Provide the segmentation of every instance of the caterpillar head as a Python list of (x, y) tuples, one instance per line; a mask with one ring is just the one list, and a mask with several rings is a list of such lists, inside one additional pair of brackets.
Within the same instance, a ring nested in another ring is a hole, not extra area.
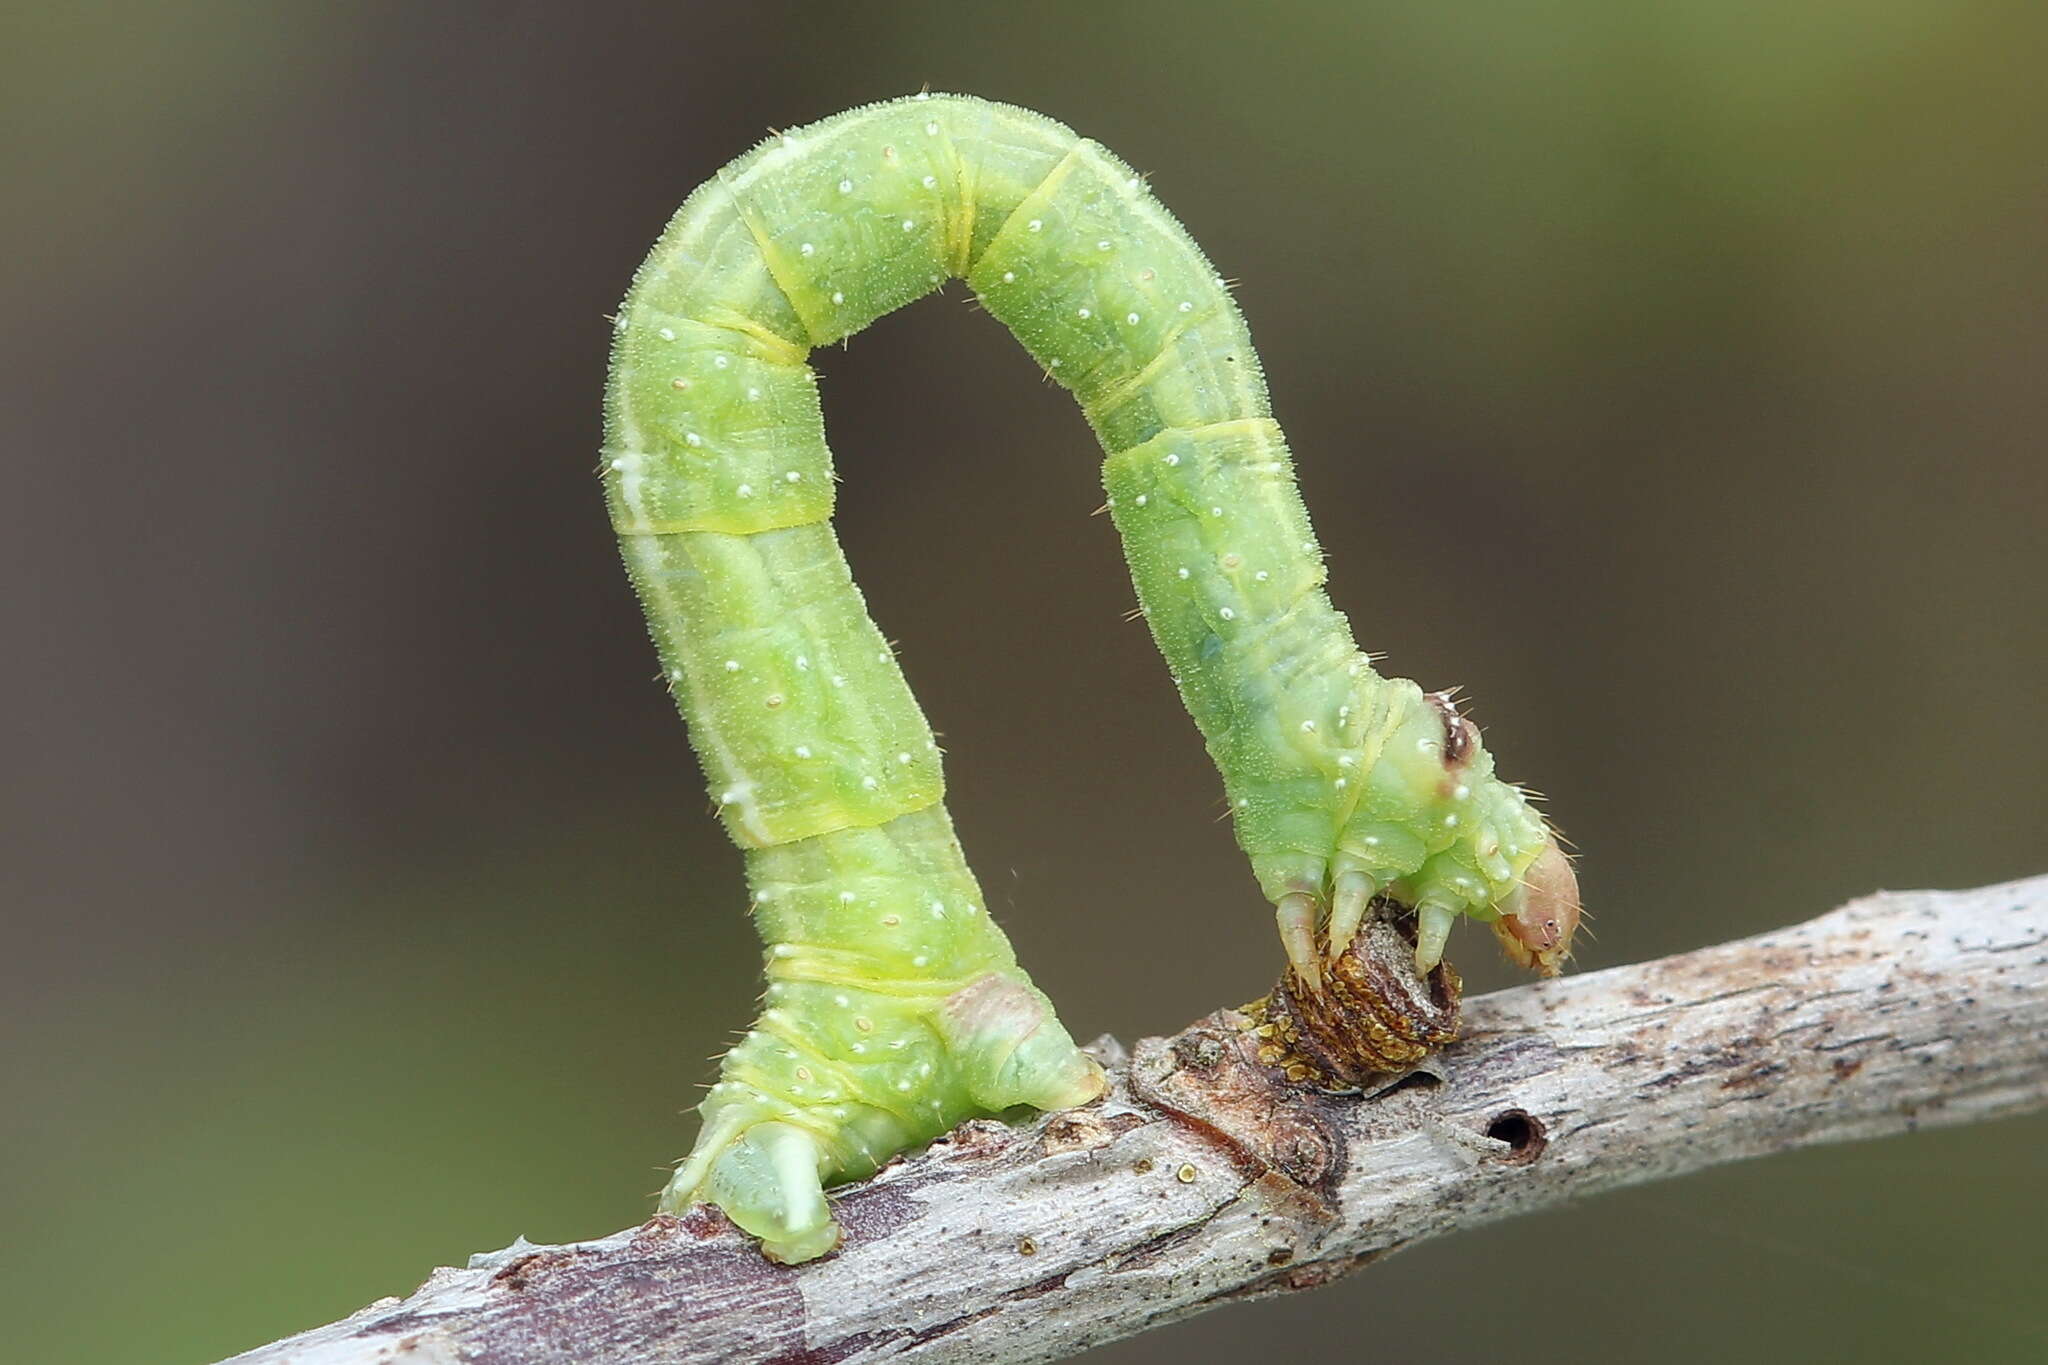
[(1524, 873), (1520, 883), (1500, 905), (1500, 918), (1493, 923), (1494, 932), (1511, 960), (1546, 977), (1556, 976), (1569, 955), (1582, 912), (1576, 874), (1553, 834)]

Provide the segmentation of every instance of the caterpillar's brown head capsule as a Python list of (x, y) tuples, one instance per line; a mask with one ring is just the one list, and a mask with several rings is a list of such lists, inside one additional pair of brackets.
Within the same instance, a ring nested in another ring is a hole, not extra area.
[(1501, 916), (1493, 925), (1495, 933), (1511, 960), (1546, 977), (1556, 976), (1571, 952), (1571, 944), (1582, 914), (1576, 874), (1553, 835), (1523, 875), (1522, 882), (1501, 906)]

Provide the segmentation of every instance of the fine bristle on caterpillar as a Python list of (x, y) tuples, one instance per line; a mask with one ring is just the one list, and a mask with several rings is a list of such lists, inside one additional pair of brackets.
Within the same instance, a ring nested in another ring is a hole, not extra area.
[(1490, 922), (1518, 961), (1552, 973), (1568, 952), (1578, 897), (1552, 835), (1446, 698), (1375, 673), (1323, 591), (1324, 570), (1246, 326), (1223, 280), (1138, 175), (1104, 148), (1035, 113), (968, 97), (927, 95), (862, 108), (773, 137), (692, 193), (640, 269), (616, 317), (601, 474), (624, 557), (725, 827), (743, 850), (769, 976), (765, 1013), (722, 1063), (695, 1148), (663, 1194), (664, 1209), (713, 1202), (784, 1262), (824, 1255), (839, 1239), (823, 1192), (976, 1115), (1081, 1104), (1102, 1092), (1101, 1069), (1075, 1046), (992, 922), (945, 813), (939, 750), (890, 650), (868, 615), (830, 527), (835, 483), (809, 354), (958, 277), (1080, 404), (1108, 457), (1103, 475), (1143, 612), (1224, 781), (1236, 829), (1302, 989), (1316, 993), (1379, 901), (1413, 913), (1417, 969), (1431, 971), (1459, 914)]

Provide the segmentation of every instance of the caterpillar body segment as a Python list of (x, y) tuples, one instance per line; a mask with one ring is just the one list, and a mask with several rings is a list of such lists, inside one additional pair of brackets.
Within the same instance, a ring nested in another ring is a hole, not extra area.
[(1101, 1093), (1101, 1071), (1076, 1048), (992, 921), (946, 816), (939, 750), (889, 647), (868, 615), (831, 529), (834, 472), (808, 353), (959, 277), (1055, 380), (1074, 393), (1108, 456), (1104, 479), (1145, 616), (1224, 779), (1236, 829), (1297, 972), (1313, 985), (1381, 896), (1416, 909), (1425, 970), (1457, 915), (1512, 922), (1501, 938), (1533, 966), (1553, 968), (1570, 943), (1549, 832), (1444, 699), (1375, 674), (1323, 590), (1324, 569), (1243, 318), (1207, 259), (1125, 163), (1039, 114), (961, 96), (922, 96), (855, 110), (768, 140), (691, 194), (638, 273), (617, 317), (602, 469), (613, 524), (722, 821), (745, 854), (770, 985), (763, 1017), (723, 1061), (697, 1144), (664, 1194), (664, 1208), (715, 1202), (780, 1260), (808, 1260), (837, 1244), (824, 1190), (981, 1113), (1077, 1105)]

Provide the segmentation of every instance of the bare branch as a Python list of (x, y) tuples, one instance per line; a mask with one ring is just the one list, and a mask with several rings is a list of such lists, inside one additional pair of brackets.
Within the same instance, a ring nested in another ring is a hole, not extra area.
[(245, 1365), (365, 1365), (369, 1362), (636, 1362), (1048, 1361), (1234, 1300), (1312, 1288), (1411, 1243), (1617, 1187), (1790, 1148), (2012, 1115), (2048, 1105), (2048, 876), (1974, 891), (1879, 894), (1788, 930), (1661, 960), (1514, 989), (1468, 1002), (1465, 1036), (1434, 1069), (1372, 1096), (1332, 1096), (1293, 1088), (1257, 1064), (1232, 1012), (1220, 1012), (1172, 1038), (1099, 1044), (1116, 1080), (1109, 1100), (1020, 1127), (972, 1122), (837, 1200), (848, 1243), (836, 1256), (792, 1270), (771, 1266), (715, 1212), (701, 1210), (579, 1245), (511, 1247), (435, 1273), (410, 1299), (381, 1301), (346, 1320), (234, 1358)]

